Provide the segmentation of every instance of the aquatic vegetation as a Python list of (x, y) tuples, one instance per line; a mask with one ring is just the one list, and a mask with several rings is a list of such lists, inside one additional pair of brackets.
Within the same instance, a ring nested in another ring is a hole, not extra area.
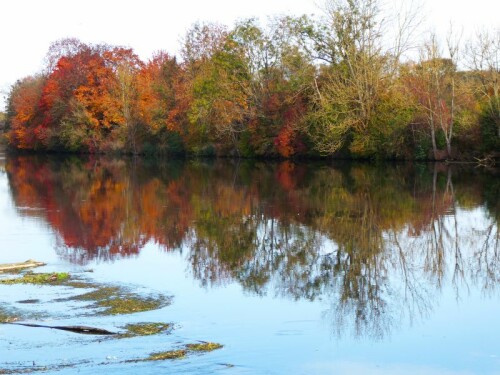
[(171, 330), (173, 325), (168, 323), (136, 323), (132, 324), (127, 324), (124, 328), (128, 331), (118, 336), (120, 338), (126, 338), (140, 336), (146, 336), (158, 334), (163, 332), (167, 332)]
[(86, 281), (82, 281), (71, 279), (65, 283), (65, 287), (66, 286), (77, 289), (89, 289), (98, 288), (101, 286), (100, 285), (90, 282)]
[(146, 311), (155, 310), (165, 306), (168, 304), (169, 300), (164, 297), (152, 298), (154, 297), (146, 297), (134, 294), (128, 294), (124, 296), (116, 296), (110, 299), (102, 300), (97, 301), (95, 305), (105, 309), (99, 313), (102, 315), (109, 315), (128, 314)]
[(144, 296), (130, 292), (123, 288), (115, 286), (100, 286), (96, 290), (65, 299), (65, 300), (86, 301), (94, 301), (90, 307), (101, 309), (97, 315), (110, 315), (129, 314), (146, 311), (155, 310), (164, 307), (170, 303), (170, 298), (161, 295), (156, 297), (148, 296)]
[[(113, 286), (101, 286), (96, 290), (72, 297), (68, 298), (71, 300), (84, 301), (98, 301), (113, 297), (120, 293), (120, 288)], [(83, 288), (84, 283), (82, 283)]]
[(134, 362), (147, 361), (156, 361), (163, 360), (178, 359), (183, 358), (191, 352), (208, 352), (219, 349), (223, 347), (223, 345), (217, 343), (209, 342), (202, 342), (198, 343), (189, 344), (185, 345), (185, 349), (172, 350), (168, 351), (151, 353), (149, 357), (144, 359), (133, 360)]
[(21, 277), (15, 278), (4, 279), (0, 280), (0, 284), (5, 284), (9, 285), (14, 284), (35, 284), (39, 285), (48, 284), (57, 285), (62, 283), (69, 279), (70, 277), (69, 273), (62, 272), (60, 273), (36, 273), (28, 272)]
[(212, 342), (202, 342), (200, 343), (192, 344), (188, 344), (187, 343), (186, 348), (192, 351), (201, 352), (206, 352), (215, 350), (220, 349), (224, 346), (220, 344)]
[(142, 361), (156, 361), (160, 360), (177, 359), (185, 357), (187, 353), (187, 351), (183, 349), (178, 349), (180, 350), (174, 350), (162, 352), (153, 353), (147, 358)]

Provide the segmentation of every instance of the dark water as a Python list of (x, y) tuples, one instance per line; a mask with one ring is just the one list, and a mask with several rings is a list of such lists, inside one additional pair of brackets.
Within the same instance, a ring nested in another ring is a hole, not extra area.
[[(96, 278), (144, 286), (174, 294), (174, 303), (157, 314), (179, 323), (178, 337), (202, 338), (225, 344), (224, 350), (172, 364), (149, 364), (144, 368), (110, 367), (109, 372), (147, 372), (293, 374), (499, 374), (500, 248), (500, 180), (498, 172), (462, 166), (393, 164), (373, 165), (363, 164), (275, 163), (216, 161), (156, 161), (95, 158), (67, 158), (20, 156), (0, 160), (0, 263), (35, 258), (66, 269), (93, 268)], [(12, 355), (12, 351), (2, 350), (0, 341), (0, 369), (3, 352)], [(30, 352), (23, 352), (19, 360), (29, 359)], [(235, 367), (220, 366), (229, 363)]]

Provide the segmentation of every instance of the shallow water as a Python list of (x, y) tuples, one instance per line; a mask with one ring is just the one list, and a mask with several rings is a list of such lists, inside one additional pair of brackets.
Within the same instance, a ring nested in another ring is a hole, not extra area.
[[(64, 288), (29, 286), (0, 286), (0, 306), (25, 307), (17, 301), (30, 298), (41, 300), (30, 309), (51, 312), (50, 323), (93, 325), (112, 330), (132, 321), (171, 322), (176, 325), (171, 334), (119, 340), (106, 340), (59, 331), (0, 325), (0, 369), (24, 369), (67, 364), (73, 367), (51, 367), (54, 373), (105, 373), (338, 374), (500, 374), (500, 357), (498, 313), (500, 306), (499, 174), (493, 171), (447, 165), (284, 163), (213, 161), (157, 161), (74, 157), (0, 156), (0, 263), (17, 262), (31, 258), (48, 263), (37, 272), (67, 271), (99, 282), (124, 285), (146, 292), (159, 292), (173, 297), (172, 304), (159, 310), (125, 316), (77, 317), (78, 306), (53, 303), (55, 297), (72, 293)], [(202, 340), (224, 344), (221, 350), (170, 361), (130, 363), (122, 362)]]

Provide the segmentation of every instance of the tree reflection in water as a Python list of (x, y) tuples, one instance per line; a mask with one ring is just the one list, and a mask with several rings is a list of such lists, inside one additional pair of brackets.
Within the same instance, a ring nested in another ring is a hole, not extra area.
[(37, 215), (55, 231), (58, 237), (57, 252), (62, 257), (81, 264), (97, 259), (109, 261), (117, 258), (137, 255), (147, 242), (153, 242), (166, 251), (189, 249), (188, 258), (194, 277), (207, 287), (237, 281), (246, 291), (260, 295), (269, 294), (296, 299), (332, 301), (325, 314), (337, 334), (368, 335), (375, 338), (383, 337), (402, 322), (404, 317), (414, 319), (428, 314), (443, 286), (450, 282), (458, 293), (474, 285), (491, 294), (498, 284), (500, 275), (499, 243), (500, 183), (497, 175), (471, 169), (452, 168), (445, 165), (392, 165), (340, 164), (336, 166), (321, 164), (295, 164), (289, 161), (274, 164), (224, 161), (174, 161), (155, 163), (137, 159), (61, 158), (33, 156), (8, 157), (6, 165), (12, 197), (21, 215)]

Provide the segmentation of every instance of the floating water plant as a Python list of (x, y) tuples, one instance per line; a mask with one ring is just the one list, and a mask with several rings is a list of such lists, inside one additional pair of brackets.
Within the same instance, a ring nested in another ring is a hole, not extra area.
[(211, 342), (201, 342), (199, 343), (187, 344), (184, 349), (173, 350), (169, 351), (151, 353), (149, 357), (144, 359), (133, 360), (134, 362), (147, 361), (154, 361), (175, 359), (182, 358), (189, 354), (189, 352), (208, 352), (219, 349), (223, 347), (223, 345), (217, 343)]
[(104, 310), (100, 313), (103, 315), (109, 315), (128, 314), (159, 309), (160, 308), (168, 304), (168, 302), (165, 297), (151, 298), (153, 297), (145, 297), (133, 294), (128, 294), (124, 296), (117, 296), (113, 298), (105, 300), (100, 300), (96, 302), (96, 306), (104, 308)]
[(100, 287), (96, 286), (98, 289), (82, 294), (69, 298), (69, 300), (86, 301), (99, 301), (107, 299), (116, 297), (120, 292), (120, 288), (113, 286), (102, 286)]
[(223, 347), (221, 344), (212, 342), (200, 342), (202, 343), (189, 344), (185, 345), (188, 350), (199, 352), (206, 352), (215, 350), (219, 349)]
[(128, 314), (146, 311), (155, 310), (170, 304), (170, 299), (164, 296), (150, 297), (152, 296), (144, 296), (129, 292), (121, 288), (113, 286), (106, 286), (104, 287), (100, 287), (96, 290), (69, 298), (66, 300), (87, 301), (94, 301), (91, 307), (100, 308), (99, 315), (109, 315)]
[(136, 323), (132, 324), (128, 324), (124, 328), (128, 331), (118, 336), (120, 338), (124, 338), (140, 336), (148, 336), (170, 331), (172, 328), (172, 324), (164, 323)]
[(175, 350), (163, 352), (152, 353), (148, 358), (144, 359), (144, 361), (155, 361), (162, 360), (177, 359), (185, 357), (187, 353), (187, 351), (183, 349), (179, 349), (181, 350)]

